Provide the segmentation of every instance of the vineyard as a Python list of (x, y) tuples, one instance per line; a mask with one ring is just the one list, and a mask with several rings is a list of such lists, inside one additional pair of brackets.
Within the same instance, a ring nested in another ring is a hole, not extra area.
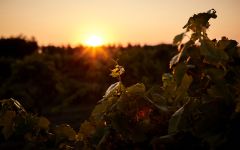
[[(139, 64), (133, 62), (139, 59), (138, 57), (130, 57), (132, 52), (124, 51), (115, 57), (111, 64), (103, 65), (106, 74), (109, 74), (110, 67), (112, 67), (111, 71), (106, 80), (100, 82), (102, 86), (97, 85), (87, 89), (83, 88), (89, 95), (83, 95), (86, 97), (94, 95), (91, 88), (96, 89), (100, 89), (97, 94), (103, 94), (102, 98), (98, 100), (95, 105), (91, 107), (91, 112), (83, 120), (78, 128), (72, 127), (67, 123), (56, 124), (51, 122), (43, 113), (31, 113), (39, 110), (31, 109), (31, 105), (42, 105), (41, 110), (48, 104), (47, 100), (45, 104), (29, 102), (25, 109), (24, 103), (14, 98), (4, 99), (0, 101), (0, 149), (23, 149), (28, 150), (33, 149), (40, 150), (44, 149), (49, 150), (59, 149), (66, 150), (140, 150), (175, 150), (179, 149), (190, 150), (211, 150), (240, 149), (239, 141), (240, 129), (240, 52), (237, 41), (223, 37), (219, 40), (215, 39), (210, 39), (207, 34), (207, 30), (210, 26), (209, 20), (217, 18), (216, 10), (212, 9), (206, 12), (195, 14), (191, 17), (183, 28), (184, 32), (179, 34), (174, 38), (173, 43), (170, 47), (171, 51), (162, 51), (167, 62), (153, 62), (142, 59)], [(62, 91), (70, 87), (76, 91), (76, 98), (80, 92), (76, 90), (78, 87), (73, 80), (70, 79), (60, 85), (65, 88), (57, 88), (49, 86), (49, 82), (45, 82), (39, 83), (43, 88), (48, 87), (44, 92), (38, 94), (36, 89), (27, 89), (36, 92), (36, 99), (49, 99), (59, 98), (54, 95), (43, 93), (49, 90), (54, 89), (56, 93), (62, 92), (65, 96), (69, 94), (69, 91)], [(47, 68), (42, 74), (48, 78), (48, 73), (52, 75), (48, 80), (55, 83), (61, 78), (58, 74), (54, 74), (54, 68)], [(66, 104), (56, 107), (55, 111), (63, 110), (65, 105), (78, 103), (74, 100), (70, 100)], [(14, 66), (17, 68), (23, 68), (26, 62), (20, 62)], [(149, 72), (144, 65), (145, 63), (156, 72)], [(89, 77), (91, 82), (98, 76), (99, 70), (93, 77)], [(10, 80), (4, 87), (13, 82), (17, 81), (17, 77)], [(49, 101), (49, 107), (58, 103), (57, 101)], [(34, 61), (38, 66), (40, 63), (27, 57), (28, 62)], [(112, 82), (110, 86), (102, 83), (107, 80)], [(14, 74), (21, 75), (21, 69), (19, 69)], [(0, 91), (1, 96), (5, 94), (10, 92)], [(85, 79), (81, 72), (78, 75)], [(10, 90), (18, 89), (18, 85)], [(144, 73), (144, 77), (137, 77)], [(77, 86), (74, 87), (70, 86), (71, 83)], [(163, 56), (158, 56), (161, 60)], [(127, 61), (129, 56), (131, 61)], [(60, 67), (62, 62), (58, 62)], [(160, 66), (157, 64), (165, 64)], [(87, 71), (91, 72), (91, 68)]]

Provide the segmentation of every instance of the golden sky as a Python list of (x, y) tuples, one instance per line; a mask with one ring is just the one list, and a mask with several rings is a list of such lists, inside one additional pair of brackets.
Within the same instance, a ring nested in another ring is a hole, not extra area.
[(105, 43), (125, 44), (129, 42), (135, 44), (148, 44), (171, 43), (174, 36), (182, 32), (182, 28), (193, 13), (205, 12), (213, 8), (217, 11), (218, 18), (210, 21), (211, 26), (209, 30), (209, 34), (210, 38), (215, 38), (220, 39), (223, 35), (240, 42), (240, 0), (0, 0), (0, 36), (8, 37), (22, 34), (28, 37), (34, 36), (40, 45), (52, 44), (61, 45), (70, 44), (74, 46), (84, 42), (89, 36), (94, 35), (102, 37)]

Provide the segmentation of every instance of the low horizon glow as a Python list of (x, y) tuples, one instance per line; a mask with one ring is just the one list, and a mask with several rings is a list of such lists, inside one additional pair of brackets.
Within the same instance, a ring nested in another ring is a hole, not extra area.
[(103, 45), (104, 43), (102, 38), (98, 36), (94, 35), (90, 36), (86, 41), (85, 44), (88, 46), (93, 46), (94, 47)]
[(219, 39), (223, 36), (240, 41), (240, 21), (239, 17), (240, 11), (239, 7), (240, 5), (240, 0), (213, 0), (209, 1), (205, 0), (184, 0), (186, 1), (172, 0), (167, 1), (165, 0), (123, 0), (119, 1), (107, 0), (103, 1), (95, 0), (84, 1), (74, 0), (40, 0), (2, 0), (0, 3), (0, 37), (6, 37), (22, 35), (29, 37), (34, 37), (38, 41), (39, 45), (69, 45), (76, 46), (81, 44), (84, 45), (92, 45), (85, 42), (92, 35), (98, 35), (104, 43), (98, 45), (118, 44), (125, 45), (129, 43), (143, 45), (145, 44), (152, 45), (164, 43), (172, 43), (174, 36), (184, 31), (182, 28), (193, 14), (205, 12), (213, 8), (217, 11), (217, 18), (209, 21), (211, 25), (208, 31), (209, 37)]

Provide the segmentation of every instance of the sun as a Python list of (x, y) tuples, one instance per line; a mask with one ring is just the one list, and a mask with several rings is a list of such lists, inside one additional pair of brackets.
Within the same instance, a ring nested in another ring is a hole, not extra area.
[(95, 35), (91, 35), (93, 36), (88, 37), (86, 41), (85, 40), (86, 45), (90, 46), (95, 47), (103, 45), (103, 39), (99, 36)]

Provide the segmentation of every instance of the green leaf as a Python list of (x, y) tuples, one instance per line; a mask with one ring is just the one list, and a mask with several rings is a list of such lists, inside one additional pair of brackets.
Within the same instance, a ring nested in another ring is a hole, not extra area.
[(126, 94), (129, 95), (143, 95), (145, 93), (146, 89), (144, 84), (142, 83), (138, 83), (136, 84), (131, 86), (127, 88), (126, 89)]
[(169, 68), (171, 69), (174, 65), (178, 63), (180, 59), (180, 55), (182, 54), (179, 53), (173, 57), (172, 58), (170, 61)]
[(169, 124), (168, 133), (175, 133), (179, 131), (187, 131), (192, 130), (193, 126), (192, 122), (198, 118), (199, 114), (198, 108), (200, 105), (199, 100), (195, 99), (189, 99), (188, 102), (187, 102), (172, 115), (169, 121)]
[(96, 105), (93, 110), (91, 114), (90, 119), (92, 119), (96, 121), (99, 120), (103, 120), (104, 115), (109, 111), (113, 108), (112, 107), (116, 104), (118, 98), (114, 97), (109, 97), (109, 98)]
[(190, 40), (186, 43), (185, 43), (183, 47), (178, 54), (173, 57), (170, 62), (170, 68), (171, 68), (175, 65), (181, 61), (179, 60), (185, 60), (187, 57), (188, 50), (194, 43), (194, 41)]
[(224, 64), (224, 62), (225, 62), (229, 59), (228, 54), (224, 51), (225, 50), (217, 47), (215, 42), (214, 42), (210, 40), (206, 39), (201, 41), (200, 52), (203, 57), (204, 55), (204, 61), (205, 63), (214, 65), (218, 67)]
[(208, 20), (212, 18), (215, 19), (217, 17), (216, 12), (214, 9), (212, 9), (204, 13), (201, 13), (195, 14), (191, 17), (189, 19), (187, 23), (183, 28), (185, 28), (188, 30), (186, 31), (192, 30), (194, 32), (201, 33), (204, 29), (209, 27), (210, 26), (208, 21), (210, 21)]
[(92, 123), (88, 121), (84, 121), (81, 125), (79, 133), (83, 134), (84, 137), (89, 137), (95, 133), (96, 132), (96, 128)]
[(103, 97), (103, 98), (100, 102), (103, 100), (113, 96), (120, 96), (121, 94), (125, 89), (125, 88), (121, 82), (117, 82), (113, 84), (109, 86), (109, 87), (106, 91), (104, 96)]
[(66, 138), (71, 141), (77, 140), (76, 139), (76, 133), (74, 129), (72, 128), (67, 124), (62, 124), (60, 125), (55, 128), (55, 132), (56, 136), (58, 139)]
[(193, 80), (193, 78), (189, 75), (188, 75), (185, 73), (181, 82), (181, 85), (177, 88), (176, 93), (176, 97), (175, 99), (176, 101), (180, 99), (184, 96), (187, 95), (187, 92)]
[(186, 33), (182, 33), (180, 34), (175, 36), (173, 40), (173, 44), (175, 45), (179, 45), (182, 41), (185, 34)]
[(26, 113), (25, 109), (24, 108), (17, 100), (11, 98), (9, 99), (0, 100), (1, 107), (4, 109), (9, 110), (16, 110), (18, 112), (22, 113)]
[(41, 129), (48, 130), (49, 129), (49, 125), (50, 123), (48, 119), (44, 117), (40, 117), (38, 118), (37, 127), (39, 127)]
[(228, 38), (224, 37), (222, 37), (222, 39), (218, 41), (217, 46), (218, 48), (223, 50), (228, 53), (229, 56), (234, 57), (238, 56), (236, 47), (237, 47), (238, 44), (237, 41), (233, 40), (229, 40)]
[(159, 109), (159, 110), (163, 112), (167, 112), (168, 110), (167, 106), (160, 105), (152, 100), (146, 96), (144, 98), (148, 101), (154, 106)]
[(124, 67), (120, 66), (121, 65), (116, 65), (114, 69), (111, 70), (111, 74), (109, 74), (113, 77), (120, 77), (125, 71)]
[(18, 110), (22, 112), (26, 112), (24, 108), (18, 101), (11, 98), (10, 100), (13, 101), (14, 105), (16, 106)]
[(177, 133), (175, 132), (179, 131), (179, 125), (183, 115), (184, 109), (184, 107), (182, 107), (178, 109), (171, 117), (169, 121), (168, 133), (170, 134), (173, 133)]
[(196, 40), (201, 38), (202, 37), (198, 35), (200, 34), (195, 33), (192, 33), (190, 38), (192, 41), (196, 41)]
[(172, 74), (168, 73), (164, 73), (162, 76), (163, 87), (165, 88), (169, 86), (170, 86), (175, 83), (174, 79)]
[(179, 86), (180, 85), (185, 74), (187, 70), (187, 68), (186, 64), (182, 63), (177, 64), (174, 68), (173, 73), (173, 74), (175, 78), (177, 86)]

